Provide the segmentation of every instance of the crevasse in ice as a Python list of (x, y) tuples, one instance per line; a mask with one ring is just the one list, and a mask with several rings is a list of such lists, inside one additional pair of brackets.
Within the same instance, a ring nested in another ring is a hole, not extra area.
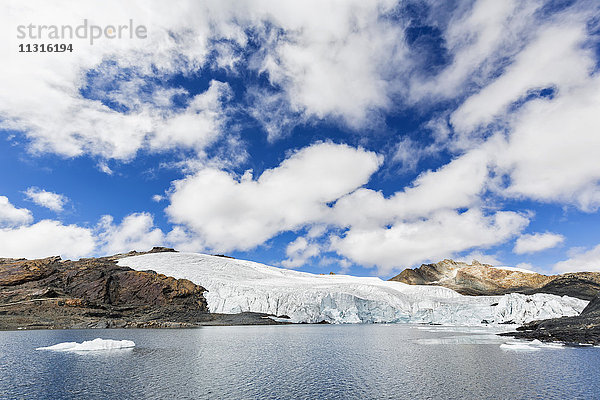
[(177, 278), (184, 278), (204, 287), (209, 291), (205, 294), (210, 311), (217, 313), (237, 313), (247, 311), (266, 313), (279, 316), (287, 315), (295, 322), (368, 323), (410, 322), (467, 325), (477, 325), (485, 321), (492, 323), (524, 323), (539, 319), (578, 315), (586, 305), (587, 301), (565, 296), (561, 297), (548, 294), (523, 295), (514, 293), (502, 296), (464, 296), (444, 287), (411, 285), (398, 282), (384, 281), (375, 277), (358, 277), (346, 275), (319, 275), (278, 268), (254, 262), (193, 253), (155, 253), (123, 258), (118, 264), (138, 270), (151, 270)]

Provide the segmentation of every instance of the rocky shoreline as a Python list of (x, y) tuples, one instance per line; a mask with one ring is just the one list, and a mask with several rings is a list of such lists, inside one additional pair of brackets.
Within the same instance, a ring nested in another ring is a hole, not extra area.
[(530, 340), (535, 339), (545, 342), (561, 342), (569, 344), (585, 344), (600, 345), (600, 295), (597, 295), (582, 312), (579, 316), (558, 318), (531, 322), (518, 328), (516, 332), (511, 332), (500, 334), (503, 336), (509, 336), (521, 339), (526, 339)]
[[(223, 314), (210, 314), (203, 294), (206, 290), (188, 280), (169, 277), (152, 271), (137, 271), (115, 264), (119, 258), (145, 253), (133, 252), (109, 257), (82, 259), (77, 261), (61, 260), (59, 256), (36, 260), (14, 259), (0, 259), (0, 330), (35, 329), (139, 328), (187, 328), (210, 325), (269, 325), (286, 323), (271, 319), (269, 315), (259, 313)], [(154, 248), (149, 252), (165, 252), (174, 250), (163, 248)]]

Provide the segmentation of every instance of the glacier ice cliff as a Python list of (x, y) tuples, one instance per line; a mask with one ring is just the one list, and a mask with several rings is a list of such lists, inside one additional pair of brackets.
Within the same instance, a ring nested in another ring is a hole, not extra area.
[(118, 263), (136, 270), (151, 270), (170, 276), (187, 279), (206, 288), (208, 292), (204, 294), (210, 311), (216, 313), (237, 313), (247, 311), (289, 316), (293, 322), (370, 323), (408, 322), (465, 325), (477, 325), (485, 321), (492, 323), (525, 323), (535, 320), (578, 315), (589, 302), (575, 298), (545, 294), (524, 295), (514, 293), (501, 296), (465, 296), (447, 288), (435, 286), (408, 285), (400, 282), (384, 281), (375, 277), (358, 277), (346, 275), (320, 275), (278, 268), (254, 262), (193, 253), (156, 253), (123, 258)]

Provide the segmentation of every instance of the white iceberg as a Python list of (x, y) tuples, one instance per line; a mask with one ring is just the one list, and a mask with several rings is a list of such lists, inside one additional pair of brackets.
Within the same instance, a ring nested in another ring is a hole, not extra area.
[(479, 325), (484, 321), (491, 323), (511, 323), (520, 324), (539, 319), (578, 315), (589, 302), (580, 299), (544, 294), (527, 295), (513, 294), (502, 296), (464, 296), (448, 288), (432, 286), (409, 285), (400, 282), (384, 281), (375, 277), (358, 277), (346, 275), (319, 275), (278, 268), (254, 262), (193, 253), (153, 253), (120, 259), (119, 265), (131, 267), (136, 270), (151, 270), (177, 278), (185, 278), (209, 290), (205, 295), (210, 311), (217, 313), (237, 313), (247, 311), (289, 316), (292, 322), (369, 323), (402, 322), (432, 323), (462, 325)]
[(116, 340), (96, 338), (96, 339), (89, 341), (85, 341), (81, 343), (73, 342), (66, 342), (57, 344), (52, 346), (35, 348), (37, 350), (66, 351), (75, 352), (90, 351), (113, 350), (131, 348), (135, 346), (135, 342), (128, 340)]

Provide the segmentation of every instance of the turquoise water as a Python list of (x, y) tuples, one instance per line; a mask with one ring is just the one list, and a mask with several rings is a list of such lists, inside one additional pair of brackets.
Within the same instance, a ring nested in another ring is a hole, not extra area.
[[(0, 332), (0, 399), (166, 399), (173, 398), (196, 399), (529, 399), (600, 399), (600, 348), (585, 347), (556, 349), (540, 348), (535, 351), (505, 351), (499, 345), (509, 340), (497, 337), (483, 330), (474, 332), (453, 328), (406, 325), (299, 325), (287, 326), (209, 327), (185, 330), (88, 330)], [(133, 340), (137, 345), (134, 349), (79, 353), (36, 351), (35, 348), (64, 342), (89, 340), (96, 338)]]

